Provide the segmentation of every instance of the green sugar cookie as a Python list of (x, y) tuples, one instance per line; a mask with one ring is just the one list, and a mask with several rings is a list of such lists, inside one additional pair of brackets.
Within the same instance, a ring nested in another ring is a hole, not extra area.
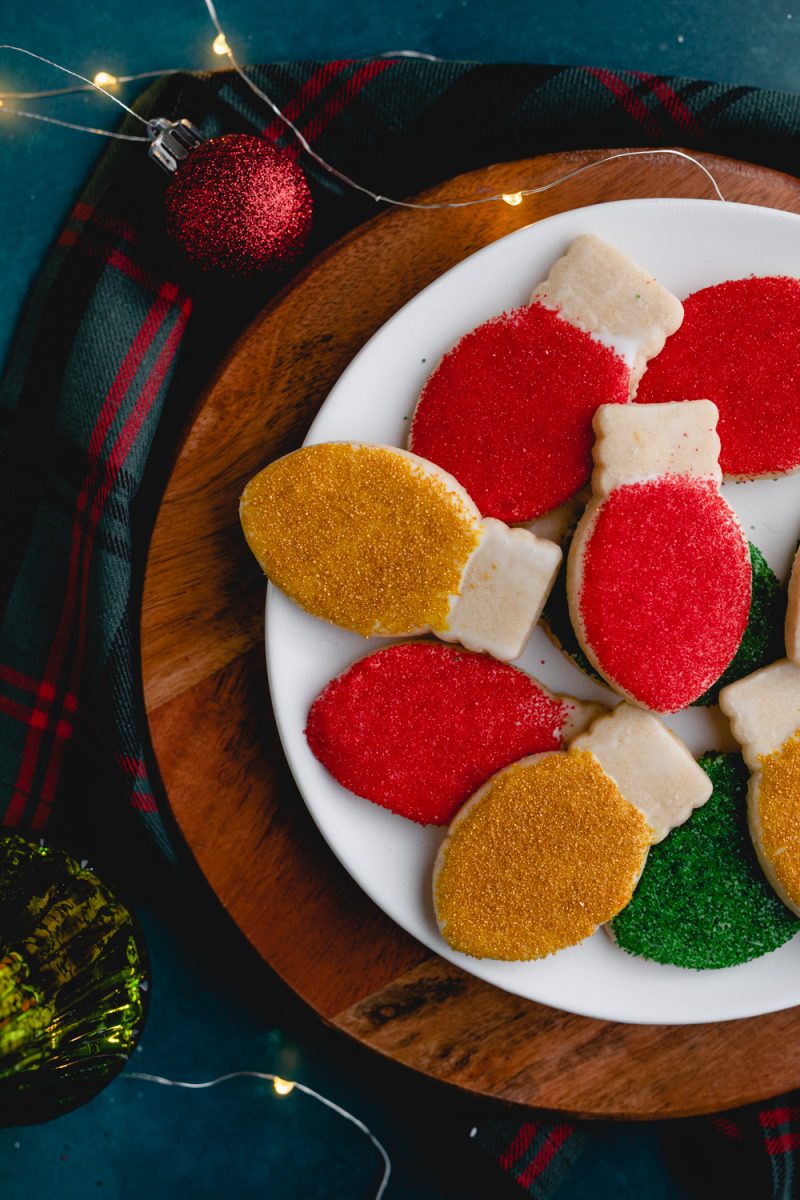
[(779, 901), (759, 867), (746, 825), (747, 770), (739, 755), (715, 753), (703, 756), (698, 762), (713, 782), (713, 796), (662, 842), (652, 848), (632, 902), (611, 922), (610, 931), (618, 945), (625, 951), (664, 964), (696, 969), (719, 969), (750, 961), (780, 947), (800, 929), (800, 921)]
[[(783, 631), (785, 611), (785, 596), (778, 580), (757, 547), (749, 542), (752, 571), (752, 586), (751, 603), (747, 626), (737, 653), (719, 680), (703, 695), (694, 702), (698, 705), (709, 706), (717, 703), (719, 689), (749, 674), (783, 655)], [(586, 673), (600, 682), (604, 682), (583, 653), (570, 621), (566, 593), (566, 563), (570, 546), (568, 542), (563, 546), (564, 557), (561, 569), (543, 612), (542, 619), (553, 641)]]

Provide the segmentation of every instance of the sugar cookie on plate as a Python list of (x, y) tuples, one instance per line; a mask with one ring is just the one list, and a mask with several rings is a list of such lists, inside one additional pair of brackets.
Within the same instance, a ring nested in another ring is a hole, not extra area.
[(523, 757), (549, 750), (559, 750), (603, 711), (602, 706), (554, 695), (525, 672), (492, 658), (430, 641), (391, 645), (358, 660), (325, 687), (310, 708), (305, 735), (314, 754), (345, 789), (421, 824), (446, 825), (477, 788), (499, 769)]
[(795, 913), (800, 915), (800, 668), (786, 660), (781, 660), (723, 689), (720, 695), (720, 707), (727, 716), (751, 774), (748, 790), (748, 821), (753, 842), (764, 872), (781, 900)]
[(610, 685), (632, 702), (658, 712), (675, 712), (693, 703), (720, 677), (736, 654), (747, 625), (751, 596), (751, 564), (748, 542), (733, 510), (721, 494), (715, 405), (705, 400), (657, 405), (602, 406), (595, 416), (593, 495), (571, 541), (567, 571), (567, 593), (571, 620), (586, 656)]
[(586, 484), (591, 470), (591, 418), (600, 403), (626, 403), (649, 357), (657, 353), (683, 317), (680, 302), (628, 257), (591, 234), (577, 238), (534, 292), (529, 305), (493, 318), (467, 334), (445, 355), (424, 386), (412, 420), (408, 448), (450, 471), (468, 491), (483, 514), (513, 523), (528, 522), (563, 504)]
[(561, 551), (554, 543), (491, 519), (483, 519), (465, 490), (441, 468), (398, 448), (349, 442), (310, 445), (275, 461), (248, 482), (240, 502), (240, 517), (246, 540), (267, 577), (307, 612), (365, 636), (405, 636), (432, 631), (439, 637), (509, 660), (519, 656), (540, 614), (560, 563)]
[(515, 961), (540, 958), (582, 941), (629, 903), (650, 848), (710, 797), (712, 784), (685, 746), (653, 716), (623, 703), (576, 738), (567, 751), (535, 755), (502, 770), (479, 789), (457, 815), (437, 856), (433, 879), (434, 908), (441, 933), (451, 947), (471, 956)]
[(650, 403), (703, 397), (712, 400), (719, 409), (720, 463), (726, 477), (745, 479), (780, 475), (800, 469), (800, 279), (770, 275), (722, 282), (693, 293), (684, 302), (685, 321), (649, 365), (636, 396), (637, 402)]

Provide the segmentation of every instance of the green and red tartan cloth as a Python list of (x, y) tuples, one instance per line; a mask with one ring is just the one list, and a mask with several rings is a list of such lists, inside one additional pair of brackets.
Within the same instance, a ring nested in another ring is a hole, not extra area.
[[(167, 177), (149, 162), (141, 145), (115, 142), (103, 159), (71, 213), (27, 303), (0, 391), (0, 531), (3, 569), (0, 596), (0, 819), (5, 828), (58, 837), (88, 819), (106, 824), (113, 797), (136, 812), (163, 853), (174, 858), (174, 837), (148, 751), (138, 661), (138, 598), (147, 537), (172, 451), (193, 398), (234, 335), (286, 278), (274, 276), (244, 289), (183, 279), (164, 234), (160, 208)], [(251, 73), (293, 119), (318, 152), (377, 192), (401, 197), (478, 166), (555, 150), (617, 146), (682, 144), (796, 172), (800, 166), (800, 95), (686, 79), (589, 68), (453, 63), (403, 58), (260, 66)], [(136, 105), (143, 116), (190, 119), (207, 134), (258, 132), (300, 158), (293, 136), (229, 71), (207, 76), (174, 75), (149, 89)], [(709, 1159), (719, 1144), (728, 1163), (762, 1162), (764, 1185), (747, 1196), (799, 1197), (800, 1107), (784, 1100), (705, 1121)], [(552, 1196), (588, 1135), (584, 1125), (538, 1119), (480, 1127), (474, 1139), (525, 1195)], [(315, 200), (315, 222), (305, 260), (375, 211), (375, 205), (301, 157)]]

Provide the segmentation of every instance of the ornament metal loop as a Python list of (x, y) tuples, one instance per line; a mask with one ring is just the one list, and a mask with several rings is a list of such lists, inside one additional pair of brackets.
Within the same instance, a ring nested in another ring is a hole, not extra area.
[(152, 140), (148, 153), (150, 157), (169, 173), (174, 173), (191, 152), (205, 140), (200, 131), (184, 118), (177, 122), (157, 117), (149, 123), (149, 129)]

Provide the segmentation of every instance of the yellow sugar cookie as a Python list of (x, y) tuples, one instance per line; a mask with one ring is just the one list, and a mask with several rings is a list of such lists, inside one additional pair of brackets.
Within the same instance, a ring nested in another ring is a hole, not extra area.
[(562, 556), (555, 544), (492, 519), (483, 520), (466, 492), (448, 474), (427, 461), (393, 447), (340, 442), (311, 445), (273, 462), (247, 483), (240, 505), (241, 524), (250, 548), (267, 576), (300, 606), (316, 616), (364, 635), (404, 636), (433, 630), (439, 637), (504, 658), (517, 657), (540, 614)]
[(473, 956), (515, 961), (540, 958), (581, 941), (622, 910), (630, 900), (652, 845), (711, 795), (711, 782), (683, 745), (655, 717), (623, 703), (613, 713), (600, 717), (567, 750), (535, 755), (502, 770), (480, 788), (455, 817), (437, 856), (433, 883), (434, 905), (441, 934), (454, 949)]
[(751, 773), (748, 790), (748, 821), (753, 842), (763, 870), (780, 899), (796, 914), (800, 916), (800, 668), (786, 660), (781, 660), (730, 685), (720, 692), (720, 707), (730, 719), (734, 735), (740, 743), (745, 761)]

